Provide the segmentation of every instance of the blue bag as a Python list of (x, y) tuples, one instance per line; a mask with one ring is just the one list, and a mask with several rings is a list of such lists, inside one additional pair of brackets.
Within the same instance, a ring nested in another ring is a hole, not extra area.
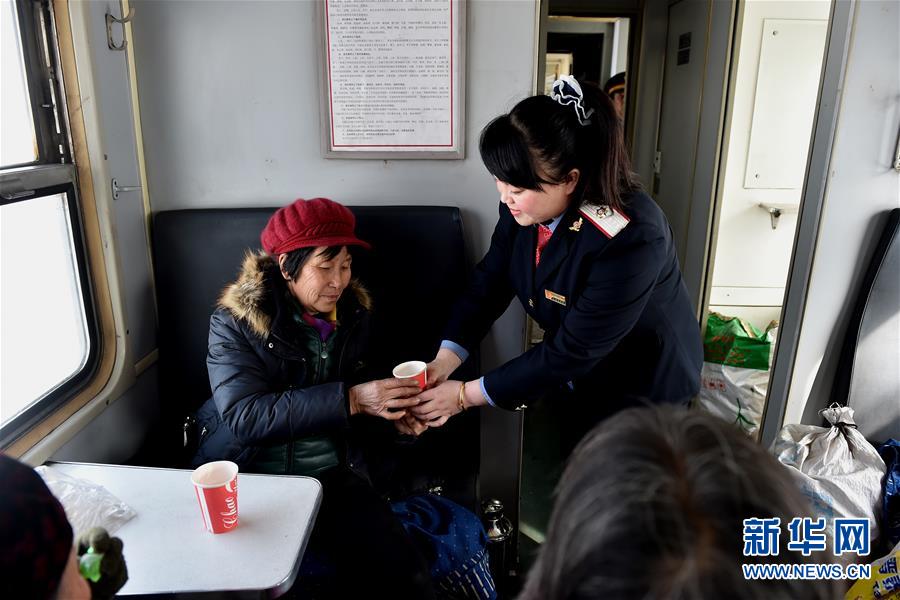
[(886, 473), (884, 481), (883, 500), (883, 523), (884, 533), (889, 547), (893, 547), (900, 542), (900, 441), (890, 438), (886, 443), (879, 447), (879, 453), (886, 464)]
[(475, 514), (463, 507), (445, 498), (432, 494), (421, 494), (391, 503), (392, 510), (422, 554), (431, 568), (431, 575), (438, 597), (447, 600), (493, 600), (497, 598), (495, 585), (489, 569), (489, 561), (487, 551), (487, 537), (482, 524)]

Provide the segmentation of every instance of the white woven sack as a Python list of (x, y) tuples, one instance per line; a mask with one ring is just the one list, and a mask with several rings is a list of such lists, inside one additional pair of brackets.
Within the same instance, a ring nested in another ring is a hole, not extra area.
[(770, 449), (781, 463), (787, 466), (812, 504), (816, 517), (825, 517), (827, 523), (826, 536), (829, 548), (833, 547), (833, 518), (869, 518), (873, 548), (879, 532), (877, 518), (882, 498), (882, 483), (886, 470), (885, 464), (875, 449), (856, 428), (852, 408), (835, 405), (820, 412), (832, 426), (828, 428), (796, 424), (784, 426)]

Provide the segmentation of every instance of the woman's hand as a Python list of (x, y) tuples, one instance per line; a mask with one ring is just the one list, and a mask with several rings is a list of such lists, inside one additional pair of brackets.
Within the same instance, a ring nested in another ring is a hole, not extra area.
[(452, 416), (460, 412), (459, 401), (459, 392), (463, 382), (452, 380), (448, 380), (436, 386), (423, 392), (417, 398), (420, 404), (410, 409), (410, 414), (430, 427), (437, 427), (442, 425)]
[(353, 415), (361, 413), (396, 421), (404, 417), (408, 413), (405, 409), (417, 405), (419, 400), (415, 395), (420, 391), (414, 380), (390, 378), (389, 379), (377, 380), (354, 386), (349, 389), (350, 414)]
[(444, 383), (453, 372), (459, 367), (462, 362), (459, 356), (451, 350), (446, 348), (441, 348), (438, 352), (434, 360), (427, 364), (426, 377), (429, 389), (436, 387)]
[(395, 428), (402, 434), (409, 435), (417, 437), (430, 427), (427, 423), (420, 421), (411, 414), (407, 413), (405, 416), (398, 420), (394, 421)]

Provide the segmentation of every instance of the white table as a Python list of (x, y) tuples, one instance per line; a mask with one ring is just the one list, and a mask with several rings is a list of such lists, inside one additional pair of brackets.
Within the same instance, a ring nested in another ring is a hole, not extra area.
[(205, 530), (188, 470), (165, 469), (81, 463), (47, 463), (50, 467), (71, 476), (100, 484), (136, 511), (137, 515), (113, 534), (122, 539), (129, 578), (119, 595), (218, 593), (226, 591), (258, 592), (263, 596), (276, 597), (288, 590), (294, 582), (322, 497), (322, 485), (314, 478), (304, 477), (239, 474), (238, 496), (239, 526), (226, 534), (212, 534)]

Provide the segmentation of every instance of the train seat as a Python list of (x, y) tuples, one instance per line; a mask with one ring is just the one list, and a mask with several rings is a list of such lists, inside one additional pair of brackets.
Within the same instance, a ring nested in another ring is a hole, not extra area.
[[(275, 208), (233, 208), (162, 211), (153, 216), (153, 257), (159, 321), (159, 384), (162, 418), (154, 456), (168, 464), (184, 464), (176, 449), (181, 447), (181, 422), (211, 395), (205, 363), (209, 318), (222, 288), (235, 278), (244, 253), (260, 248), (259, 234)], [(452, 304), (464, 286), (468, 270), (460, 211), (454, 207), (418, 206), (350, 207), (357, 218), (357, 235), (373, 244), (373, 251), (360, 253), (354, 260), (353, 270), (373, 294), (377, 319), (392, 324), (392, 336), (379, 342), (378, 354), (393, 363), (408, 360), (429, 360), (435, 353)], [(476, 484), (479, 456), (479, 418), (476, 410), (451, 419), (444, 427), (430, 430), (413, 443), (389, 444), (373, 450), (378, 464), (372, 466), (376, 486), (392, 497), (441, 485), (446, 496), (473, 509), (476, 505)], [(477, 350), (461, 368), (460, 376), (472, 377), (480, 370)]]

